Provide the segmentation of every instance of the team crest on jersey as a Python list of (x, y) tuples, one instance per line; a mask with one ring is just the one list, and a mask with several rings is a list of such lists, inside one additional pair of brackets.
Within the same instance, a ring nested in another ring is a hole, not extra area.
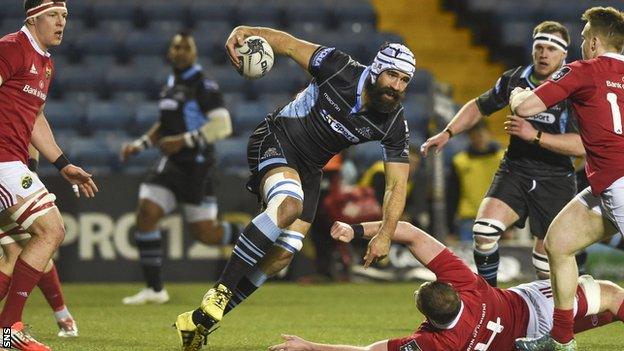
[(52, 71), (51, 67), (47, 66), (46, 65), (45, 71), (45, 75), (46, 79), (50, 79), (51, 75), (52, 75)]
[(560, 69), (552, 75), (551, 80), (555, 82), (559, 81), (561, 79), (570, 72), (571, 72), (571, 68), (567, 66), (565, 66)]
[(270, 158), (273, 157), (280, 156), (280, 154), (275, 147), (269, 147), (264, 153), (262, 157), (262, 159)]
[(409, 343), (404, 345), (400, 346), (399, 350), (402, 351), (422, 351), (418, 344), (417, 344), (415, 340), (411, 340)]
[(370, 139), (372, 136), (372, 131), (370, 127), (359, 127), (361, 128), (356, 128), (356, 131), (362, 136), (368, 139)]
[(21, 178), (21, 184), (22, 188), (27, 189), (32, 185), (33, 181), (32, 177), (28, 174), (24, 174)]

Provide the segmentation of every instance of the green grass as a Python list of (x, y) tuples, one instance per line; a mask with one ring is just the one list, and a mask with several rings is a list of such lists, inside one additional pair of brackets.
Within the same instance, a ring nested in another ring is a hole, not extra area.
[[(417, 284), (349, 284), (303, 285), (272, 283), (265, 286), (246, 302), (224, 318), (220, 329), (211, 335), (208, 349), (212, 351), (239, 350), (266, 350), (267, 346), (280, 342), (280, 333), (294, 334), (317, 341), (363, 345), (379, 340), (410, 334), (422, 320), (422, 316), (416, 311), (412, 301), (412, 292)], [(208, 284), (167, 284), (172, 299), (168, 304), (156, 306), (123, 306), (120, 301), (124, 296), (135, 293), (141, 286), (137, 284), (64, 284), (64, 290), (69, 308), (78, 322), (80, 337), (76, 339), (61, 339), (56, 336), (56, 326), (50, 310), (40, 293), (34, 293), (28, 303), (25, 313), (25, 321), (33, 326), (33, 334), (40, 340), (50, 345), (53, 350), (69, 351), (76, 350), (178, 350), (176, 334), (171, 326), (176, 316), (197, 306)], [(622, 325), (618, 322), (609, 326), (579, 335), (581, 350), (623, 350)]]

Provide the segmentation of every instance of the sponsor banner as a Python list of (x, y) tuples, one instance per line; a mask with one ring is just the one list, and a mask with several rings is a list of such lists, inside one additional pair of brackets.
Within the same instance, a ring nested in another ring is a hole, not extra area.
[[(44, 177), (43, 181), (47, 188), (57, 196), (56, 202), (62, 214), (66, 228), (66, 236), (56, 257), (60, 274), (64, 281), (135, 281), (143, 279), (138, 259), (138, 252), (134, 242), (135, 214), (138, 190), (142, 177), (125, 175), (95, 177), (100, 191), (94, 199), (76, 198), (67, 182), (59, 176)], [(160, 225), (163, 236), (163, 273), (166, 281), (204, 281), (215, 280), (223, 268), (229, 249), (201, 244), (192, 238), (186, 229), (182, 214), (177, 211), (161, 219)], [(228, 177), (219, 178), (218, 191), (220, 212), (224, 214), (235, 212), (255, 213), (258, 207), (256, 198), (244, 190), (245, 177)]]

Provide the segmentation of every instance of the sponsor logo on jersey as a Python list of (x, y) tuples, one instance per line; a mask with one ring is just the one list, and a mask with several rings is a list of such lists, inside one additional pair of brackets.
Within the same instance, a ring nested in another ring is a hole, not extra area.
[(338, 104), (333, 101), (329, 95), (326, 92), (322, 94), (326, 99), (330, 105), (336, 109), (336, 111), (341, 111), (341, 109), (338, 105)]
[(209, 79), (204, 79), (203, 84), (205, 89), (211, 91), (211, 90), (215, 90), (215, 91), (219, 89), (218, 83), (216, 81)]
[(47, 97), (47, 95), (40, 90), (37, 89), (32, 87), (29, 85), (25, 85), (23, 89), (23, 91), (27, 93), (35, 96), (45, 101)]
[(28, 174), (24, 174), (21, 178), (21, 184), (22, 188), (27, 189), (32, 185), (33, 181), (32, 177)]
[(531, 120), (534, 121), (548, 124), (552, 124), (556, 122), (556, 118), (553, 114), (544, 112), (527, 118), (527, 120)]
[(399, 350), (402, 351), (422, 351), (418, 344), (417, 344), (415, 340), (411, 340), (410, 342), (404, 345), (400, 346)]
[[(607, 80), (606, 82), (606, 86), (611, 88), (615, 88), (624, 89), (624, 84), (619, 82), (615, 82)], [(624, 81), (624, 78), (623, 79)]]
[(165, 98), (166, 99), (161, 99), (159, 103), (159, 109), (162, 110), (177, 110), (179, 106), (179, 102), (175, 99)]
[(318, 51), (312, 60), (312, 66), (315, 67), (319, 67), (327, 56), (330, 53), (336, 49), (332, 47), (328, 47), (322, 49)]
[(559, 81), (561, 79), (570, 72), (571, 72), (571, 68), (567, 66), (564, 66), (552, 75), (551, 80), (555, 82)]
[(38, 74), (38, 71), (37, 71), (35, 66), (33, 62), (32, 65), (30, 69), (30, 73), (33, 74)]
[(321, 114), (323, 118), (330, 126), (334, 131), (344, 136), (348, 140), (353, 143), (359, 143), (360, 139), (352, 133), (342, 124), (333, 118), (325, 109), (321, 109)]

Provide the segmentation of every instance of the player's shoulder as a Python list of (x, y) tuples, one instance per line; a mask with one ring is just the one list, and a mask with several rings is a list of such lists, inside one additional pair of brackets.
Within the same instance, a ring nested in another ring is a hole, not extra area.
[(22, 50), (23, 46), (23, 44), (21, 40), (20, 39), (20, 32), (16, 32), (14, 33), (10, 33), (0, 38), (0, 47), (8, 49), (18, 50)]
[(530, 64), (526, 66), (518, 66), (514, 68), (510, 69), (506, 71), (502, 74), (502, 77), (513, 78), (519, 78), (524, 75), (526, 71), (531, 69), (531, 68)]

